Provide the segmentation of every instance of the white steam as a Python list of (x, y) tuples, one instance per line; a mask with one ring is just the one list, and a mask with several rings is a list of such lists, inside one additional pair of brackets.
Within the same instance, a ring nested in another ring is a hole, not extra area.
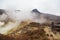
[[(10, 30), (16, 28), (22, 21), (31, 20), (33, 22), (41, 23), (45, 23), (46, 22), (46, 18), (45, 20), (43, 16), (42, 16), (38, 18), (37, 16), (39, 16), (31, 12), (31, 10), (25, 10), (17, 11), (14, 9), (5, 9), (6, 13), (8, 16), (9, 20), (11, 20), (16, 21), (14, 23), (10, 22), (6, 25), (3, 27), (0, 26), (0, 32), (1, 34), (5, 34)], [(3, 17), (1, 19), (5, 18), (2, 14)]]
[(30, 12), (33, 10), (23, 10), (15, 12), (17, 11), (15, 10), (10, 9), (12, 10), (10, 10), (8, 9), (7, 13), (10, 19), (17, 22), (23, 22), (21, 21), (31, 20), (33, 22), (44, 23), (46, 20), (41, 14), (38, 18), (37, 16), (39, 15), (35, 15), (38, 13), (34, 13)]
[(12, 10), (9, 10), (8, 8), (7, 12), (6, 12), (10, 19), (15, 21), (18, 22), (29, 20), (33, 19), (32, 18), (31, 13), (29, 10), (25, 10), (19, 11), (10, 9)]

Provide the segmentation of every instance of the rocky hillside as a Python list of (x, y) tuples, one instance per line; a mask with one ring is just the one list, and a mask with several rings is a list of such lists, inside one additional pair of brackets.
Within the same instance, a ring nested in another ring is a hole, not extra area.
[(43, 30), (44, 26), (43, 28), (39, 23), (35, 23), (33, 22), (25, 26), (19, 30), (15, 32), (13, 32), (7, 35), (0, 34), (0, 40), (49, 40), (49, 39), (46, 35), (44, 29)]
[[(51, 28), (50, 29), (48, 25), (44, 25), (44, 24), (41, 25), (40, 23), (35, 23), (35, 22), (32, 22), (20, 28), (17, 29), (17, 30), (14, 31), (12, 30), (12, 31), (11, 30), (9, 34), (5, 35), (4, 34), (0, 34), (0, 38), (1, 40), (60, 40), (59, 36), (57, 36), (57, 34), (54, 34), (52, 31)], [(26, 24), (26, 23), (23, 23), (23, 24)], [(20, 27), (20, 26), (19, 26)], [(13, 31), (13, 32), (12, 32)]]
[(36, 14), (36, 18), (40, 19), (42, 17), (45, 19), (47, 19), (47, 21), (58, 22), (60, 22), (60, 16), (58, 16), (50, 14), (40, 12), (36, 9), (33, 9), (32, 11), (32, 15), (33, 13)]
[[(51, 14), (44, 14), (44, 13), (39, 12), (37, 9), (33, 9), (31, 12), (32, 14), (35, 14), (35, 19), (37, 19), (38, 20), (38, 22), (33, 22), (29, 20), (28, 21), (24, 21), (20, 23), (19, 25), (13, 28), (10, 30), (5, 29), (6, 32), (5, 32), (6, 34), (0, 34), (0, 40), (60, 40), (60, 32), (52, 31), (52, 28), (51, 28), (51, 22), (60, 22), (60, 16), (52, 15)], [(9, 27), (7, 27), (7, 24), (10, 23), (9, 21), (6, 25), (6, 28), (10, 28), (10, 26)], [(43, 22), (43, 21), (45, 21), (43, 24), (41, 24), (41, 21)], [(2, 31), (4, 33), (4, 31), (1, 30), (0, 31)], [(41, 19), (44, 19), (44, 20), (41, 20)], [(4, 27), (2, 27), (4, 29)], [(41, 20), (41, 21), (40, 20)], [(45, 20), (46, 20), (46, 21)], [(12, 24), (11, 24), (12, 25)], [(15, 24), (14, 24), (15, 25)]]

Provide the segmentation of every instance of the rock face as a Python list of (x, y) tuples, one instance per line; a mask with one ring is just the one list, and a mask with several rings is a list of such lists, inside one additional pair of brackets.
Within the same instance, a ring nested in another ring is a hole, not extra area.
[(40, 13), (37, 9), (33, 9), (32, 12)]
[(1, 16), (4, 12), (5, 14), (5, 10), (1, 9), (0, 10), (0, 14)]
[(0, 9), (0, 22), (5, 22), (5, 24), (8, 20), (8, 15), (6, 13), (4, 9)]

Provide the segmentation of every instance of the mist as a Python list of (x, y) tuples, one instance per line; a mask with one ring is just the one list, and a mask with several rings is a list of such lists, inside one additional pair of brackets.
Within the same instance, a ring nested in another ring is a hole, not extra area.
[(0, 3), (1, 4), (0, 7), (1, 9), (5, 9), (11, 7), (9, 8), (19, 9), (17, 10), (29, 9), (30, 10), (35, 8), (42, 12), (55, 15), (60, 16), (60, 0), (1, 0)]
[[(29, 20), (32, 22), (43, 23), (47, 22), (46, 21), (43, 17), (39, 18), (35, 17), (37, 16), (39, 16), (31, 12), (31, 10), (22, 10), (18, 11), (14, 9), (10, 9), (6, 8), (8, 9), (4, 9), (6, 13), (8, 16), (7, 16), (10, 20), (8, 22), (7, 20), (8, 24), (4, 26), (0, 26), (0, 33), (3, 34), (8, 34), (6, 33), (12, 29), (19, 27), (17, 26), (21, 24), (21, 22)], [(15, 22), (9, 22), (11, 20)], [(1, 18), (2, 19), (5, 17)], [(3, 16), (3, 15), (2, 14), (2, 16)]]
[[(36, 14), (32, 14), (31, 11), (31, 10), (36, 9), (37, 9), (41, 12), (44, 13), (51, 14), (55, 15), (60, 16), (60, 0), (1, 0), (0, 2), (1, 6), (0, 4), (0, 9), (5, 9), (6, 13), (7, 14), (9, 19), (15, 21), (15, 23), (9, 23), (7, 27), (7, 25), (4, 27), (0, 29), (0, 33), (5, 33), (13, 28), (23, 21), (30, 20), (33, 22), (43, 23), (47, 21), (46, 19), (42, 17), (40, 18), (36, 18)], [(21, 11), (16, 11), (16, 10), (20, 10)], [(3, 18), (4, 18), (4, 17), (3, 16)], [(2, 18), (1, 17), (1, 19), (2, 19)], [(12, 28), (12, 26), (13, 26), (13, 27)]]

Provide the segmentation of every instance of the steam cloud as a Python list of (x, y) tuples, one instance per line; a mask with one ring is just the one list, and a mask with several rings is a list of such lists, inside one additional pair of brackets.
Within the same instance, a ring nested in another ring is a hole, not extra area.
[[(25, 20), (30, 20), (34, 22), (43, 23), (47, 20), (42, 16), (44, 15), (37, 15), (37, 13), (32, 13), (31, 10), (22, 10), (18, 11), (14, 9), (15, 10), (11, 9), (6, 9), (7, 11), (6, 12), (11, 20), (18, 22), (27, 21)], [(37, 18), (37, 16), (38, 16), (38, 17)]]

